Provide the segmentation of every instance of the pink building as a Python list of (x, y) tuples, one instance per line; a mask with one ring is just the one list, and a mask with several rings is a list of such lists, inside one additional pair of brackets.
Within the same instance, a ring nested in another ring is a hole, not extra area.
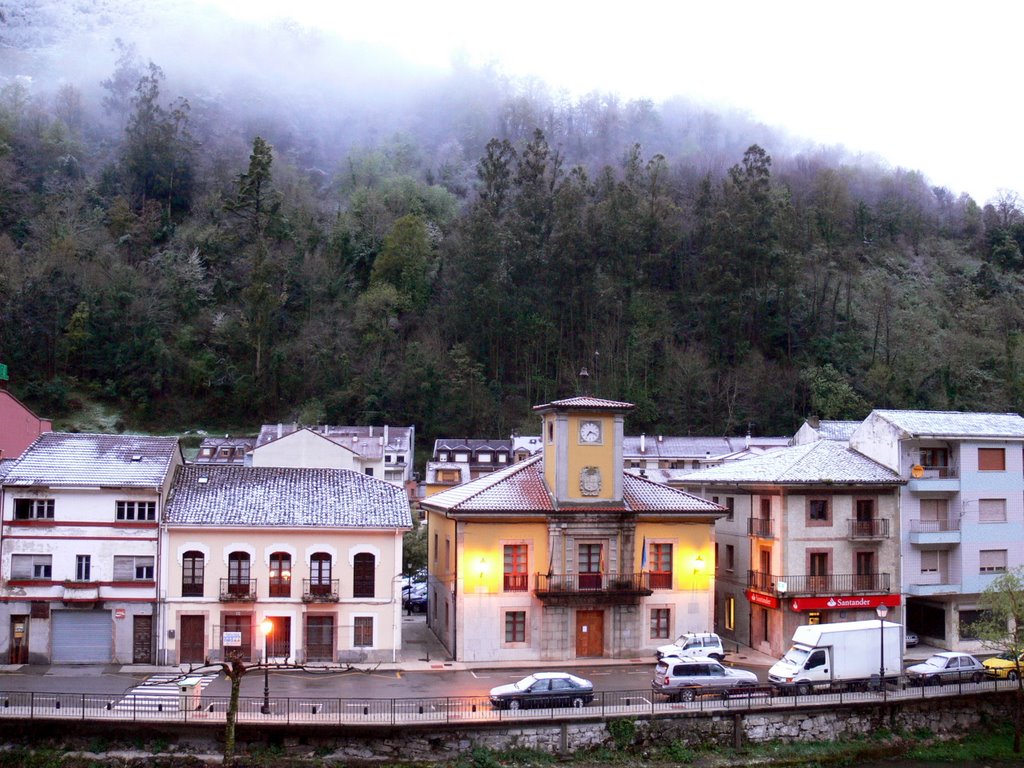
[(41, 434), (52, 431), (52, 421), (38, 417), (7, 390), (0, 388), (0, 459), (10, 459), (19, 457), (26, 448)]

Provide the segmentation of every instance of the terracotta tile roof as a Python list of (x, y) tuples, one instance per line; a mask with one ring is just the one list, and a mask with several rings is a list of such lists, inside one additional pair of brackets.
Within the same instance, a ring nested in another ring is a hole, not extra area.
[(898, 485), (906, 482), (897, 473), (836, 441), (820, 440), (812, 443), (774, 451), (759, 456), (677, 476), (675, 480), (690, 486), (701, 484), (755, 484), (759, 483), (776, 485), (837, 483), (865, 485)]
[(911, 437), (955, 437), (1006, 438), (1019, 439), (1024, 438), (1024, 419), (1018, 413), (982, 413), (904, 410), (874, 410), (872, 414), (890, 423), (907, 433)]
[[(542, 456), (537, 456), (505, 469), (431, 496), (420, 503), (425, 506), (451, 512), (484, 512), (499, 513), (508, 512), (551, 513), (558, 510), (544, 480)], [(722, 512), (722, 507), (692, 494), (668, 487), (631, 473), (623, 472), (623, 503), (617, 506), (605, 503), (585, 504), (573, 504), (571, 509), (581, 511), (589, 510), (639, 512), (696, 512), (704, 514)]]
[(169, 524), (188, 524), (238, 526), (322, 527), (390, 529), (411, 527), (411, 513), (405, 490), (393, 484), (355, 471), (339, 469), (286, 468), (188, 465), (180, 468), (173, 482), (165, 512), (165, 521)]
[(590, 396), (579, 396), (571, 398), (558, 400), (545, 404), (534, 406), (533, 411), (543, 411), (559, 409), (602, 410), (606, 411), (611, 410), (617, 411), (630, 410), (636, 407), (632, 403), (602, 399)]
[(116, 435), (50, 432), (41, 435), (26, 450), (10, 469), (3, 481), (5, 485), (41, 485), (53, 487), (68, 485), (127, 487), (155, 487), (163, 484), (175, 457), (181, 458), (178, 438), (140, 435)]

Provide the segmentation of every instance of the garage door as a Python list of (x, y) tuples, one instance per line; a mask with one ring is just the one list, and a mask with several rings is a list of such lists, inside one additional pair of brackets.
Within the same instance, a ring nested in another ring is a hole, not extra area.
[(109, 663), (112, 658), (112, 621), (110, 611), (55, 611), (51, 613), (52, 625), (52, 640), (53, 654), (52, 663)]

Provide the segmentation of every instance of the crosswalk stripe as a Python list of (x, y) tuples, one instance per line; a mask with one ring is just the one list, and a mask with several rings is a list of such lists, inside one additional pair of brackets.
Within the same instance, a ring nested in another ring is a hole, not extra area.
[(196, 688), (199, 695), (218, 675), (216, 673), (199, 675), (187, 675), (167, 673), (153, 675), (127, 691), (122, 698), (113, 708), (118, 711), (133, 712), (181, 711), (183, 698), (180, 688), (180, 683), (187, 678), (199, 678)]

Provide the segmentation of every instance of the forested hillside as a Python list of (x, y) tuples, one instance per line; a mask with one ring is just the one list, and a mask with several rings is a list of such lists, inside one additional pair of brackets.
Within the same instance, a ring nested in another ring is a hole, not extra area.
[(469, 68), (366, 104), (326, 83), (274, 92), (273, 65), (231, 92), (196, 86), (122, 39), (107, 74), (90, 80), (6, 77), (0, 95), (0, 360), (10, 367), (11, 389), (44, 416), (60, 418), (84, 396), (108, 401), (124, 411), (129, 429), (172, 430), (300, 419), (306, 422), (415, 424), (421, 435), (501, 436), (537, 427), (529, 406), (575, 392), (578, 369), (589, 367), (594, 394), (638, 404), (626, 430), (686, 434), (790, 434), (810, 412), (828, 418), (861, 417), (872, 407), (1020, 410), (1024, 407), (1021, 282), (1024, 219), (1014, 194), (981, 203), (929, 183), (922, 173), (889, 168), (830, 149), (808, 147), (737, 115), (717, 115), (681, 100), (658, 104), (601, 94), (575, 99)]

